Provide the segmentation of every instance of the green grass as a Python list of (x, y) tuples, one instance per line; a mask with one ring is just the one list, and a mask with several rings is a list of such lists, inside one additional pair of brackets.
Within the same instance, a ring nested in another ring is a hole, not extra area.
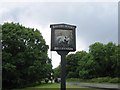
[(35, 88), (59, 88), (61, 86), (59, 84), (55, 83), (50, 83), (46, 84), (42, 84), (34, 87)]
[[(101, 78), (96, 78), (84, 80), (76, 78), (77, 79), (74, 78), (68, 79), (67, 82), (74, 82), (89, 83), (102, 83), (105, 84), (103, 83), (111, 84), (112, 81), (112, 84), (118, 84), (115, 82), (120, 81), (120, 79), (118, 78), (103, 77)], [(60, 90), (60, 84), (56, 83), (49, 83), (47, 84), (43, 83), (41, 84), (33, 87), (29, 87), (21, 89), (12, 89), (15, 90), (48, 90), (46, 89), (51, 90)], [(73, 90), (74, 87), (74, 90), (103, 90), (101, 89), (89, 88), (85, 88), (77, 86), (73, 85), (75, 86), (67, 86), (67, 90)]]
[[(52, 83), (47, 83), (49, 84), (43, 84), (33, 87), (29, 87), (22, 89), (12, 89), (15, 90), (60, 90), (60, 84), (54, 83), (50, 84)], [(67, 86), (67, 90), (73, 90), (74, 87), (74, 90), (102, 90), (100, 89), (87, 88), (84, 88), (76, 86)]]

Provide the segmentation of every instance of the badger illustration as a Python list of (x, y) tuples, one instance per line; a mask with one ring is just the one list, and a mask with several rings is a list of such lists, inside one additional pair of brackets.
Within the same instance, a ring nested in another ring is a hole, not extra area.
[(69, 45), (70, 41), (70, 38), (66, 36), (58, 36), (56, 39), (57, 45), (63, 45), (61, 46), (68, 45)]

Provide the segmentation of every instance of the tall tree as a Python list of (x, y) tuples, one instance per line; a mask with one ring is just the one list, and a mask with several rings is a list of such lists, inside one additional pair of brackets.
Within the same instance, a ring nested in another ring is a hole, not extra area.
[(95, 67), (96, 71), (95, 69), (96, 75), (96, 77), (100, 77), (104, 76), (105, 70), (106, 69), (102, 69), (106, 66), (105, 59), (105, 53), (104, 44), (97, 42), (89, 46), (89, 53), (93, 56), (95, 64), (96, 64)]
[(46, 62), (47, 62), (48, 58), (47, 52), (48, 48), (48, 46), (43, 38), (43, 37), (39, 31), (37, 29), (27, 28), (23, 26), (18, 23), (4, 23), (2, 26), (2, 61), (3, 59), (2, 64), (3, 62), (2, 66), (3, 72), (2, 71), (3, 81), (3, 88), (10, 88), (21, 87), (32, 84), (36, 82), (40, 82), (41, 80), (45, 78), (47, 72), (46, 72), (48, 65)]
[(89, 53), (94, 57), (94, 62), (96, 63), (95, 66), (96, 71), (95, 69), (96, 75), (98, 77), (102, 77), (105, 76), (103, 77), (107, 76), (114, 77), (115, 75), (115, 73), (114, 72), (117, 66), (117, 52), (116, 54), (117, 47), (114, 43), (110, 42), (108, 44), (104, 44), (97, 42), (98, 43), (93, 43), (95, 44), (90, 45)]
[(79, 76), (79, 70), (77, 69), (79, 64), (78, 62), (79, 62), (86, 53), (85, 51), (79, 51), (81, 52), (77, 52), (74, 54), (70, 54), (66, 57), (67, 65), (66, 64), (67, 72), (67, 77), (70, 78), (78, 78)]
[(95, 64), (94, 59), (92, 55), (88, 53), (85, 54), (87, 55), (84, 55), (78, 63), (79, 63), (79, 65), (77, 69), (79, 70), (79, 78), (85, 79), (89, 79), (95, 77), (96, 73), (95, 72), (95, 66), (96, 62)]
[(105, 53), (105, 58), (103, 63), (105, 63), (105, 67), (104, 65), (105, 70), (104, 74), (107, 76), (114, 77), (115, 72), (114, 74), (114, 72), (116, 68), (117, 64), (117, 56), (115, 55), (117, 55), (116, 51), (117, 47), (114, 43), (110, 42), (108, 44), (104, 45), (105, 47), (104, 51)]
[(116, 48), (115, 53), (112, 57), (114, 61), (114, 65), (113, 63), (112, 68), (114, 68), (114, 75), (115, 77), (119, 77), (120, 79), (120, 69), (119, 71), (120, 67), (120, 43)]
[(55, 68), (53, 72), (54, 72), (54, 78), (60, 78), (60, 73), (61, 73), (60, 69), (61, 71), (61, 66), (59, 64), (59, 66)]

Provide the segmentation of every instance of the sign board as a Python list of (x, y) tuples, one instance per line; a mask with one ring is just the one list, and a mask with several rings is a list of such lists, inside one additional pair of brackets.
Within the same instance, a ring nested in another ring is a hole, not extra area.
[(51, 32), (51, 51), (75, 51), (76, 49), (76, 34), (75, 36), (76, 31), (75, 33), (76, 26), (65, 24), (52, 24), (51, 26), (50, 24)]

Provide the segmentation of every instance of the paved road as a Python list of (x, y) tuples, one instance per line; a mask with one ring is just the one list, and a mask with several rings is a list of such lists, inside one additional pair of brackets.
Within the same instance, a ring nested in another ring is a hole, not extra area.
[(67, 85), (73, 85), (82, 87), (86, 87), (99, 88), (103, 89), (116, 90), (120, 90), (120, 85), (116, 84), (100, 84), (90, 83), (86, 83), (72, 82), (67, 82)]

